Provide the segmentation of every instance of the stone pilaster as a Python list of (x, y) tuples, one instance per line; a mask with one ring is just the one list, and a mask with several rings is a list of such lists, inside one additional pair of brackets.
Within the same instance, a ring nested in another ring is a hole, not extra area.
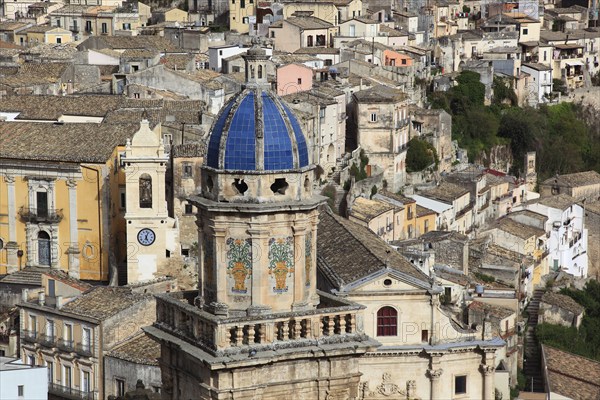
[[(252, 261), (251, 290), (251, 304), (247, 311), (249, 315), (254, 315), (264, 313), (269, 311), (271, 308), (265, 305), (265, 288), (268, 287), (268, 252), (269, 246), (268, 242), (270, 233), (268, 229), (260, 228), (254, 228), (247, 230), (252, 239), (252, 250), (253, 248)], [(261, 254), (256, 254), (258, 250)]]
[(6, 244), (7, 254), (7, 272), (10, 273), (18, 271), (19, 262), (17, 254), (18, 248), (17, 240), (16, 219), (17, 212), (16, 208), (15, 189), (15, 176), (6, 174), (4, 177), (7, 187), (8, 222), (8, 234), (9, 232), (8, 243)]
[(77, 183), (74, 179), (70, 179), (65, 182), (68, 188), (69, 198), (69, 223), (70, 245), (67, 251), (69, 264), (69, 276), (73, 278), (79, 279), (80, 275), (80, 265), (79, 254), (80, 254), (78, 238), (77, 213)]
[(440, 378), (443, 373), (443, 369), (439, 368), (440, 369), (428, 369), (427, 371), (430, 378), (431, 384), (431, 400), (440, 400), (440, 391), (441, 387)]
[(494, 383), (495, 367), (490, 365), (482, 364), (480, 365), (484, 380), (483, 391), (484, 391), (483, 396), (483, 400), (494, 400), (495, 396), (494, 392), (495, 386), (494, 388)]
[(308, 306), (304, 294), (306, 289), (305, 286), (305, 270), (304, 266), (305, 262), (305, 235), (307, 231), (306, 226), (302, 225), (293, 225), (294, 241), (294, 252), (295, 250), (294, 259), (295, 265), (293, 278), (294, 280), (294, 298), (292, 306), (292, 310), (299, 310), (304, 309)]

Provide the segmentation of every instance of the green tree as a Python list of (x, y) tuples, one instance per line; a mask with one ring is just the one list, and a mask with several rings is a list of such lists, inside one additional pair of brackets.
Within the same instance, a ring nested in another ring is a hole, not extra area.
[(435, 162), (436, 167), (438, 162), (438, 157), (435, 148), (428, 142), (424, 140), (421, 140), (415, 137), (409, 141), (406, 159), (406, 168), (407, 172), (414, 172), (421, 171)]

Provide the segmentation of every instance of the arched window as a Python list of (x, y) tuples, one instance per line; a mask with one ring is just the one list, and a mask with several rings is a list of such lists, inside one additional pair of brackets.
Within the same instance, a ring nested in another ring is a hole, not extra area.
[(38, 234), (38, 261), (39, 265), (46, 266), (51, 266), (51, 254), (50, 237), (48, 233), (44, 231), (40, 231)]
[(254, 66), (250, 66), (250, 78), (253, 79), (254, 79), (255, 75)]
[(377, 311), (377, 336), (397, 336), (397, 312), (394, 308), (390, 307), (383, 307)]
[(152, 208), (152, 178), (147, 174), (142, 174), (139, 179), (139, 204), (140, 208)]
[(263, 70), (262, 65), (259, 65), (258, 68), (258, 79), (262, 79)]

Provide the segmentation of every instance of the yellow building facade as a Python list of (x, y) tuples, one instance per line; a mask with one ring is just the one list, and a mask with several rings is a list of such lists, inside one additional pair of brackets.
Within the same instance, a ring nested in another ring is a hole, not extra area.
[[(13, 158), (0, 158), (0, 269), (0, 274), (15, 272), (27, 266), (44, 267), (63, 270), (72, 277), (84, 280), (105, 281), (109, 279), (110, 264), (114, 266), (112, 275), (116, 275), (117, 262), (126, 262), (126, 237), (124, 217), (125, 205), (125, 177), (118, 157), (124, 150), (122, 143), (138, 129), (139, 125), (116, 126), (91, 124), (73, 124), (55, 125), (23, 122), (19, 123), (5, 123), (0, 126), (0, 147), (14, 149)], [(38, 143), (47, 143), (36, 150), (31, 143), (36, 136)], [(56, 137), (61, 137), (65, 143), (57, 143)], [(88, 143), (100, 143), (94, 147)], [(11, 141), (20, 142), (20, 147)]]

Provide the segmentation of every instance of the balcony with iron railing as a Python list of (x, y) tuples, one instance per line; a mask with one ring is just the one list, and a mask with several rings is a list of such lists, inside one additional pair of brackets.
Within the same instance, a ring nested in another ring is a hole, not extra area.
[(21, 341), (32, 343), (34, 343), (37, 341), (38, 333), (37, 331), (27, 330), (22, 330), (21, 333), (20, 337)]
[(38, 334), (37, 342), (46, 347), (54, 347), (57, 339), (55, 335), (41, 334), (39, 336)]
[(22, 206), (19, 210), (19, 214), (22, 220), (26, 222), (39, 223), (59, 223), (63, 218), (63, 209), (36, 208)]
[(72, 340), (62, 339), (62, 338), (57, 341), (57, 347), (61, 350), (65, 351), (70, 352), (74, 351), (75, 349), (74, 341)]
[(319, 292), (321, 300), (318, 308), (309, 310), (292, 312), (279, 312), (255, 316), (229, 317), (217, 316), (193, 305), (193, 299), (198, 291), (157, 295), (157, 321), (152, 327), (180, 338), (215, 355), (231, 354), (251, 347), (257, 351), (275, 346), (281, 347), (300, 348), (304, 346), (313, 346), (317, 343), (335, 343), (341, 340), (370, 343), (368, 338), (357, 324), (357, 316), (364, 306), (342, 300), (331, 295)]
[(74, 348), (75, 352), (80, 355), (89, 357), (94, 355), (94, 350), (92, 345), (87, 343), (77, 343)]
[(85, 392), (71, 387), (61, 385), (54, 383), (48, 383), (48, 390), (49, 394), (57, 396), (64, 399), (75, 400), (96, 400), (96, 392), (92, 391)]

